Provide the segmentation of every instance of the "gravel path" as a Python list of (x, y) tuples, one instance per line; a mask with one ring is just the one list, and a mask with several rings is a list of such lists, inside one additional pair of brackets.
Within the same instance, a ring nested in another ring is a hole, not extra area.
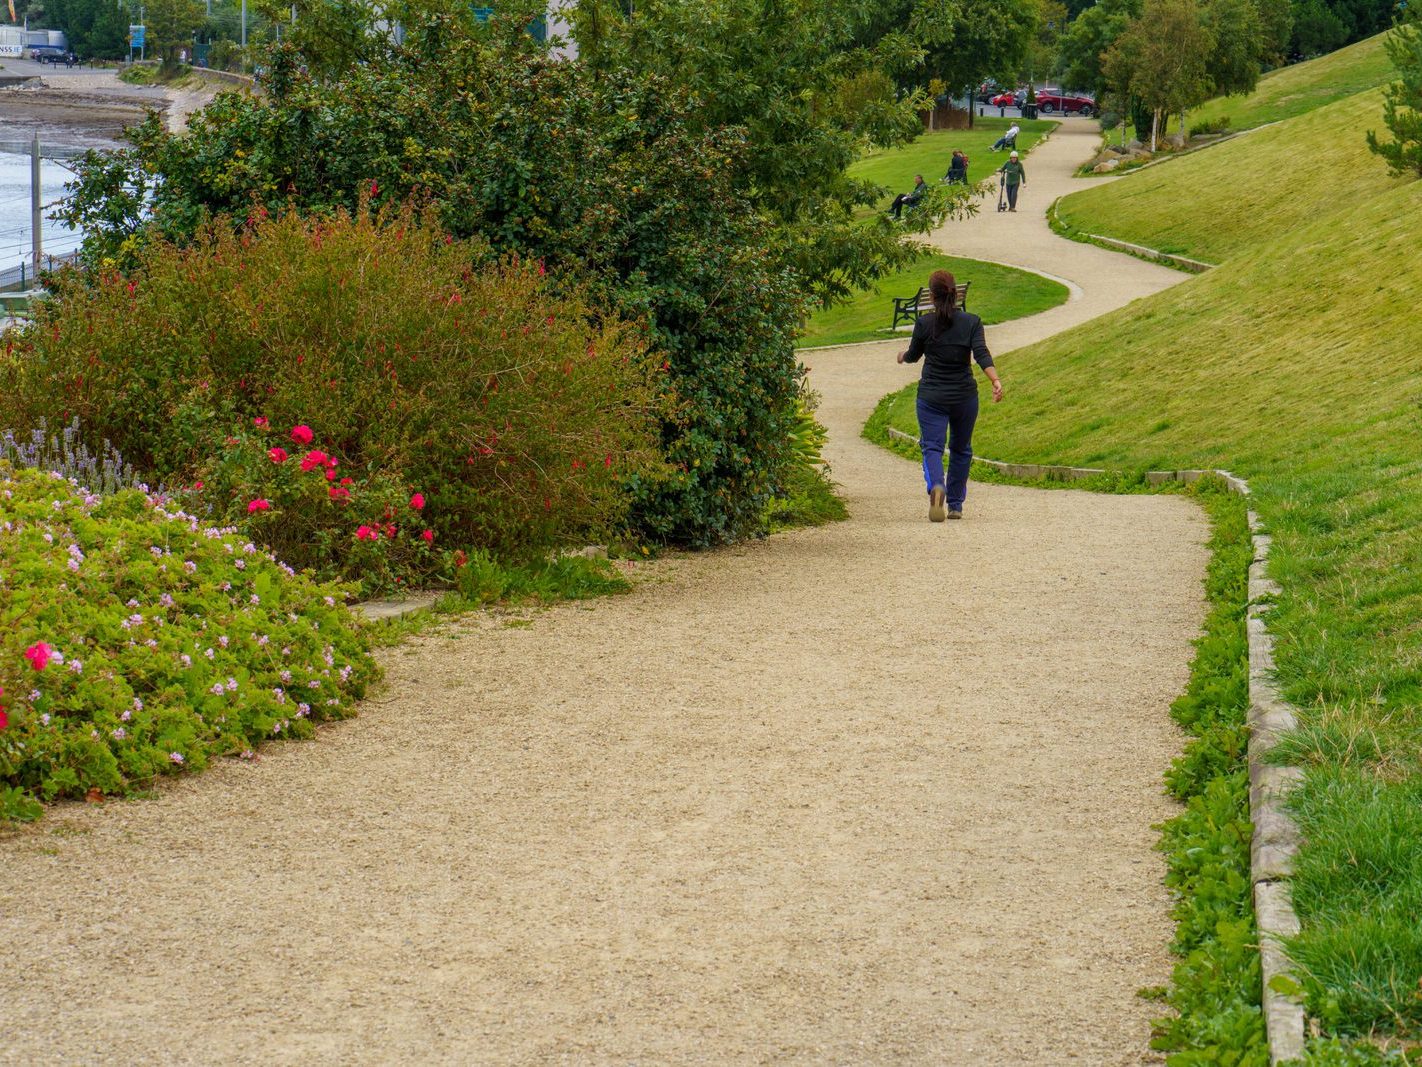
[[(916, 467), (860, 440), (856, 431), (875, 399), (908, 377), (885, 344), (814, 354), (835, 467), (854, 513), (850, 522), (648, 566), (632, 595), (527, 616), (483, 615), (389, 653), (390, 692), (313, 743), (272, 746), (259, 764), (226, 763), (151, 800), (59, 810), (37, 828), (0, 841), (0, 1000), (7, 1014), (0, 1063), (720, 1063), (1130, 1064), (1145, 1062), (1150, 1006), (1134, 990), (1167, 978), (1167, 900), (1149, 826), (1170, 814), (1159, 777), (1181, 741), (1167, 719), (1201, 617), (1205, 522), (1181, 499), (975, 486), (964, 523), (928, 524)], [(1077, 321), (1153, 283), (1148, 265), (1101, 252), (1116, 275), (1078, 272), (1074, 245), (1051, 268), (1078, 284)], [(1028, 161), (1032, 187), (1083, 153), (1063, 136)], [(1025, 212), (1011, 220), (1014, 254), (1051, 256)], [(953, 231), (955, 251), (987, 237), (991, 218)], [(995, 332), (999, 348), (1039, 327), (1025, 323)]]

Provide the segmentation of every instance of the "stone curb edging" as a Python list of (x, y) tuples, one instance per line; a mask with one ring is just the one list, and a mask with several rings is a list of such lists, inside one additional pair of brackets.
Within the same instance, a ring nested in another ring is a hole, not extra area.
[(1165, 252), (1131, 242), (1078, 230), (1061, 220), (1058, 211), (1059, 197), (1048, 210), (1054, 228), (1074, 236), (1071, 239), (1081, 239), (1114, 250), (1121, 251), (1163, 264), (1190, 273), (1199, 274), (1214, 269), (1218, 265)]
[[(1248, 503), (1252, 491), (1244, 480), (1224, 470), (1146, 471), (1148, 484), (1192, 483), (1211, 473), (1223, 478), (1230, 491), (1245, 498), (1253, 552), (1248, 574), (1246, 629), (1248, 653), (1248, 756), (1250, 818), (1253, 825), (1250, 862), (1253, 897), (1260, 940), (1262, 983), (1261, 1006), (1265, 1020), (1271, 1067), (1303, 1056), (1305, 1040), (1304, 1008), (1299, 997), (1273, 989), (1274, 979), (1281, 977), (1293, 985), (1282, 940), (1299, 934), (1301, 925), (1290, 901), (1288, 883), (1302, 836), (1285, 806), (1287, 796), (1303, 777), (1301, 768), (1276, 766), (1267, 759), (1280, 738), (1297, 725), (1297, 710), (1282, 697), (1274, 680), (1274, 641), (1264, 619), (1280, 589), (1266, 574), (1272, 539)], [(1012, 477), (1077, 481), (1109, 473), (1102, 469), (1002, 462), (974, 456), (975, 462)], [(888, 437), (917, 445), (916, 437), (889, 426)]]

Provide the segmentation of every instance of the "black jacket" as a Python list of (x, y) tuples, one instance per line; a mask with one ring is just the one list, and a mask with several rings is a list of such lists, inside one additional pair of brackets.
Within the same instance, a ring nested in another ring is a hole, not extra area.
[(972, 371), (972, 360), (984, 369), (993, 365), (993, 360), (987, 347), (981, 319), (976, 315), (960, 310), (954, 313), (951, 323), (935, 338), (934, 333), (937, 321), (937, 313), (931, 312), (920, 316), (916, 321), (905, 362), (914, 363), (924, 359), (917, 396), (935, 408), (945, 411), (949, 406), (977, 395), (977, 384)]

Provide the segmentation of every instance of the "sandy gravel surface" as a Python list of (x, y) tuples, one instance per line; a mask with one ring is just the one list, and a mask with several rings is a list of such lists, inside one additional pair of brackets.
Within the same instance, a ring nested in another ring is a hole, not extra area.
[(119, 143), (123, 129), (141, 122), (150, 109), (162, 110), (169, 129), (178, 130), (186, 124), (187, 116), (208, 102), (222, 86), (198, 82), (181, 89), (156, 86), (136, 86), (119, 81), (116, 70), (54, 67), (25, 61), (7, 60), (0, 73), (32, 76), (40, 80), (18, 87), (0, 87), (0, 141), (27, 141), (37, 127), (44, 142), (62, 147), (111, 147)]
[[(259, 764), (227, 763), (152, 800), (59, 810), (36, 829), (0, 840), (0, 1001), (6, 1008), (0, 1063), (545, 1063), (1119, 1065), (1147, 1062), (1149, 1006), (1133, 993), (1168, 976), (1166, 898), (1150, 825), (1169, 815), (1160, 775), (1181, 741), (1168, 719), (1202, 614), (1205, 521), (1181, 499), (974, 486), (963, 523), (928, 524), (917, 468), (856, 436), (870, 405), (907, 375), (885, 344), (813, 354), (813, 374), (854, 518), (839, 525), (643, 567), (632, 595), (526, 616), (485, 615), (388, 653), (389, 692), (313, 743), (272, 746)], [(1150, 268), (1123, 257), (1122, 275)]]

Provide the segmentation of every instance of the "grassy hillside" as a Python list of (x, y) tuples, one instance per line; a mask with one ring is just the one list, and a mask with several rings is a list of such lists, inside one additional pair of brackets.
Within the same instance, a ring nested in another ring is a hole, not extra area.
[(891, 338), (893, 298), (912, 296), (925, 283), (932, 270), (949, 270), (959, 282), (971, 282), (967, 306), (991, 325), (1043, 311), (1066, 301), (1069, 294), (1065, 285), (1030, 272), (1006, 266), (938, 254), (926, 255), (904, 270), (881, 280), (874, 289), (859, 293), (849, 303), (813, 314), (798, 341), (805, 347)]
[(1255, 92), (1246, 96), (1216, 98), (1190, 114), (1190, 124), (1227, 117), (1233, 129), (1239, 130), (1297, 116), (1330, 103), (1379, 86), (1392, 79), (1392, 71), (1382, 47), (1383, 35), (1378, 35), (1325, 56), (1271, 72), (1262, 78)]
[(1058, 216), (1071, 227), (1217, 263), (1278, 234), (1337, 211), (1401, 185), (1404, 179), (1390, 179), (1380, 161), (1366, 149), (1365, 130), (1382, 130), (1382, 90), (1371, 90), (1329, 105), (1292, 120), (1064, 198), (1058, 205)]
[[(1305, 929), (1293, 952), (1304, 969), (1310, 1012), (1335, 1034), (1387, 1033), (1422, 1040), (1422, 686), (1422, 255), (1422, 183), (1387, 180), (1382, 164), (1315, 166), (1312, 136), (1330, 120), (1322, 114), (1292, 121), (1276, 146), (1262, 134), (1240, 140), (1235, 152), (1296, 150), (1286, 174), (1295, 205), (1273, 200), (1273, 224), (1187, 246), (1192, 253), (1211, 252), (1225, 262), (1213, 272), (998, 361), (1010, 395), (981, 418), (975, 447), (985, 457), (1128, 469), (1224, 466), (1251, 480), (1256, 508), (1275, 536), (1271, 568), (1284, 593), (1270, 624), (1277, 636), (1281, 685), (1304, 714), (1303, 728), (1288, 742), (1292, 758), (1309, 769), (1297, 806), (1306, 840), (1292, 892)], [(1221, 223), (1218, 184), (1183, 181), (1157, 200), (1160, 231), (1205, 236), (1205, 225), (1224, 231), (1241, 222)], [(892, 423), (913, 432), (912, 386), (895, 399)], [(1375, 100), (1335, 105), (1335, 117), (1363, 113)], [(1189, 174), (1187, 159), (1154, 172)], [(1114, 190), (1147, 180), (1145, 175), (1111, 185)]]

